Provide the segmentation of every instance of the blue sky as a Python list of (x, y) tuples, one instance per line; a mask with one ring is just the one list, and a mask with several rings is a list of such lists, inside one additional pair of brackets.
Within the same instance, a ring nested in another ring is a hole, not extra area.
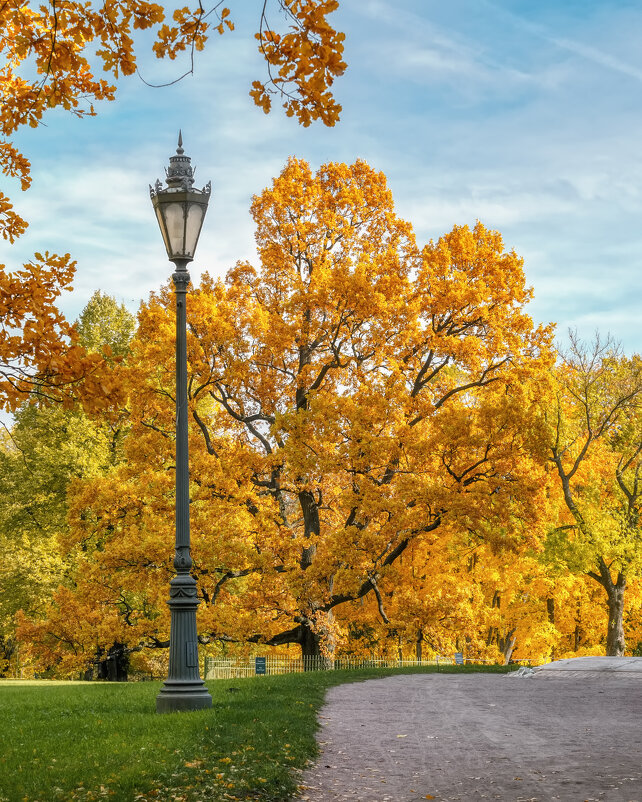
[[(60, 305), (74, 319), (96, 288), (112, 294), (132, 310), (171, 274), (147, 192), (174, 151), (179, 126), (201, 185), (212, 179), (213, 195), (191, 275), (197, 282), (201, 270), (222, 276), (238, 259), (254, 259), (253, 225), (249, 215), (250, 198), (269, 184), (291, 154), (307, 159), (315, 168), (327, 161), (351, 162), (360, 157), (386, 173), (399, 214), (413, 223), (420, 244), (449, 231), (454, 224), (481, 222), (501, 232), (506, 245), (524, 257), (527, 282), (536, 292), (529, 311), (537, 322), (556, 321), (561, 343), (572, 326), (585, 338), (610, 332), (628, 354), (641, 351), (642, 292), (642, 5), (624, 0), (448, 0), (343, 0), (332, 21), (346, 36), (347, 73), (335, 83), (335, 95), (343, 106), (342, 121), (332, 130), (318, 124), (304, 130), (277, 108), (267, 117), (248, 98), (250, 82), (266, 74), (253, 38), (263, 0), (229, 0), (236, 31), (211, 38), (205, 52), (197, 55), (195, 75), (171, 87), (152, 90), (135, 77), (121, 81), (118, 100), (99, 105), (97, 118), (80, 120), (56, 111), (40, 129), (22, 131), (16, 141), (33, 163), (33, 186), (26, 194), (9, 185), (8, 192), (31, 225), (27, 234), (14, 246), (0, 245), (0, 261), (14, 267), (38, 250), (69, 252), (79, 261), (75, 289)], [(159, 83), (179, 75), (186, 65), (141, 57), (141, 72), (148, 81)]]

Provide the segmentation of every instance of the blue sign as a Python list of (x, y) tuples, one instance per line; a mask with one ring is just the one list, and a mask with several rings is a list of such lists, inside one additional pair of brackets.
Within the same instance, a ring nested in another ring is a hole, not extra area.
[(266, 675), (266, 657), (255, 657), (255, 671), (256, 675)]
[(463, 653), (458, 652), (456, 653), (455, 654), (455, 664), (458, 665), (463, 665), (464, 663)]

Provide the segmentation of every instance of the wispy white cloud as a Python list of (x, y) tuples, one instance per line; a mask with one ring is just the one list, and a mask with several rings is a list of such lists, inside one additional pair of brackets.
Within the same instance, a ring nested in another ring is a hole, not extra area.
[(581, 57), (594, 64), (635, 79), (642, 83), (642, 70), (608, 53), (602, 51), (594, 47), (570, 39), (551, 36), (542, 31), (541, 35), (550, 42), (558, 47)]
[[(380, 70), (393, 72), (402, 80), (420, 84), (442, 85), (457, 82), (457, 95), (464, 97), (491, 89), (503, 95), (509, 94), (515, 86), (549, 84), (554, 79), (549, 70), (533, 71), (520, 68), (506, 56), (503, 47), (494, 42), (488, 43), (472, 33), (456, 30), (449, 21), (439, 22), (439, 14), (426, 15), (424, 7), (415, 4), (419, 11), (406, 10), (398, 4), (383, 3), (378, 0), (372, 0), (361, 7), (362, 14), (376, 21), (390, 32), (385, 44), (383, 53), (373, 47), (371, 53)], [(469, 11), (469, 3), (463, 3), (460, 12), (464, 17)]]
[(484, 6), (492, 10), (497, 16), (509, 21), (515, 26), (555, 46), (560, 49), (576, 55), (593, 64), (632, 78), (642, 83), (642, 69), (605, 50), (599, 48), (594, 45), (571, 38), (558, 35), (544, 25), (528, 19), (523, 15), (519, 15), (489, 0), (481, 0)]

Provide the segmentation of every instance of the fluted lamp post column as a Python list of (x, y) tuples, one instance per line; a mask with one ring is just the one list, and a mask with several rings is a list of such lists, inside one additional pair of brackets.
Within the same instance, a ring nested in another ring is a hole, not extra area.
[(195, 578), (191, 574), (189, 502), (188, 421), (186, 336), (186, 300), (190, 276), (186, 267), (193, 258), (211, 192), (210, 182), (201, 190), (195, 189), (190, 157), (184, 155), (180, 131), (176, 155), (170, 157), (170, 166), (166, 170), (166, 188), (157, 180), (150, 193), (169, 259), (176, 267), (172, 277), (175, 286), (176, 308), (176, 476), (175, 549), (174, 566), (176, 574), (170, 583), (170, 648), (168, 676), (156, 700), (156, 708), (159, 713), (194, 710), (212, 707), (212, 699), (199, 674), (196, 610), (199, 603)]

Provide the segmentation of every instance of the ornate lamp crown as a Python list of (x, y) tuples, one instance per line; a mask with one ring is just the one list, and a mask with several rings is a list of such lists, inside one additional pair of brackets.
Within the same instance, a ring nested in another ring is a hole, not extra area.
[(169, 187), (190, 190), (194, 182), (193, 171), (191, 164), (191, 158), (184, 155), (184, 151), (182, 147), (182, 133), (179, 129), (178, 148), (177, 146), (176, 155), (170, 157), (170, 167), (165, 169), (166, 175), (166, 182)]

